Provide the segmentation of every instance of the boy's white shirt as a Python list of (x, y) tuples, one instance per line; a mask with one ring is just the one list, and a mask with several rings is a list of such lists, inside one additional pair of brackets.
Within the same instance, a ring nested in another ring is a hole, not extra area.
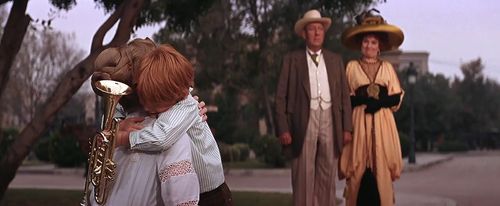
[[(199, 186), (199, 182), (192, 163), (191, 148), (190, 140), (186, 133), (179, 136), (179, 140), (175, 143), (167, 150), (159, 152), (143, 152), (131, 150), (124, 147), (119, 147), (115, 149), (114, 156), (114, 160), (117, 166), (116, 171), (115, 181), (107, 199), (107, 205), (139, 206), (160, 205), (170, 206), (171, 205), (197, 205), (200, 193)], [(123, 117), (142, 116), (136, 113), (126, 115), (120, 105), (114, 117)], [(144, 127), (153, 123), (155, 119), (146, 117), (142, 123)], [(92, 193), (89, 202), (93, 205), (97, 205)]]
[(147, 126), (140, 130), (131, 132), (129, 138), (131, 149), (136, 150), (155, 152), (169, 149), (172, 145), (178, 141), (182, 134), (187, 133), (191, 140), (191, 149), (194, 167), (200, 181), (200, 189), (202, 193), (210, 191), (221, 185), (224, 181), (224, 176), (220, 154), (216, 141), (207, 123), (200, 118), (198, 106), (198, 102), (189, 94), (185, 99), (180, 101), (165, 112), (161, 113), (158, 117), (151, 125)]

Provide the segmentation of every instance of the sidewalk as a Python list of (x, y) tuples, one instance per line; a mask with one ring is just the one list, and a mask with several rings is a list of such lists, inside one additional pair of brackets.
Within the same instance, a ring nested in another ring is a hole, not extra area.
[[(232, 190), (237, 191), (250, 191), (267, 192), (290, 193), (292, 192), (291, 183), (291, 173), (290, 169), (226, 169), (226, 181)], [(451, 199), (433, 196), (414, 194), (407, 194), (396, 191), (397, 206), (418, 206), (422, 205), (429, 206), (453, 206), (457, 203)], [(418, 153), (416, 156), (416, 164), (408, 164), (408, 160), (404, 158), (405, 166), (402, 172), (413, 172), (453, 159), (452, 155), (433, 153)], [(342, 198), (345, 185), (345, 181), (337, 181), (337, 189), (336, 193), (338, 198)]]
[[(57, 168), (52, 165), (44, 165), (40, 166), (21, 166), (15, 178), (8, 188), (33, 188), (82, 190), (85, 181), (84, 174), (84, 169), (80, 168), (74, 169), (69, 169)], [(225, 173), (227, 185), (234, 191), (276, 192), (283, 193), (291, 193), (291, 173), (290, 169), (226, 169)], [(396, 191), (397, 206), (415, 206), (419, 205), (434, 206), (451, 206), (456, 205), (455, 201), (445, 198), (426, 195), (412, 194), (407, 194)], [(432, 153), (417, 153), (416, 164), (412, 165), (408, 164), (405, 158), (405, 167), (403, 172), (411, 172), (420, 170), (445, 161), (451, 160), (454, 156)], [(337, 198), (342, 198), (345, 181), (337, 181)]]

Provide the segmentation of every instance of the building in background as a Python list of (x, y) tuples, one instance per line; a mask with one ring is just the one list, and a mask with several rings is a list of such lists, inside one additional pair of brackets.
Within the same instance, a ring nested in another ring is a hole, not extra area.
[(385, 52), (381, 54), (381, 58), (390, 62), (398, 72), (399, 71), (403, 70), (409, 67), (411, 61), (413, 64), (416, 68), (418, 74), (424, 74), (428, 73), (429, 69), (428, 64), (429, 57), (429, 53), (424, 51), (405, 51), (397, 50), (395, 51)]

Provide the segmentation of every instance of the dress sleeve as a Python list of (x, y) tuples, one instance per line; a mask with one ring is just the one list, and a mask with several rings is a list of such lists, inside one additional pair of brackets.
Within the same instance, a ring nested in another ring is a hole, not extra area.
[(190, 94), (188, 97), (175, 105), (165, 112), (160, 114), (160, 116), (153, 123), (146, 126), (142, 129), (137, 131), (131, 132), (129, 138), (131, 149), (146, 151), (159, 151), (166, 150), (172, 146), (180, 137), (187, 132), (189, 128), (193, 126), (194, 124), (203, 121), (199, 115), (198, 103)]
[(346, 73), (347, 81), (349, 89), (350, 94), (348, 95), (353, 96), (355, 95), (355, 88), (353, 88), (352, 84), (354, 76), (353, 71), (354, 73), (354, 67), (355, 61), (349, 61), (346, 67)]
[(404, 91), (401, 87), (401, 85), (396, 72), (395, 71), (392, 65), (388, 62), (383, 62), (386, 64), (387, 68), (389, 71), (388, 91), (388, 95), (401, 94), (399, 104), (395, 105), (396, 106), (391, 107), (392, 111), (396, 111), (400, 108), (403, 98), (405, 92)]
[[(339, 162), (338, 173), (339, 179), (349, 178), (353, 176), (354, 172), (353, 167), (353, 142), (346, 144), (342, 147), (341, 157), (340, 155)], [(355, 95), (353, 86), (354, 70), (355, 65), (354, 61), (349, 61), (346, 67), (346, 77), (349, 91), (349, 95), (351, 96)], [(354, 126), (355, 122), (353, 122), (353, 131), (355, 130)], [(353, 138), (355, 137), (353, 133)], [(354, 119), (351, 120), (354, 121)]]

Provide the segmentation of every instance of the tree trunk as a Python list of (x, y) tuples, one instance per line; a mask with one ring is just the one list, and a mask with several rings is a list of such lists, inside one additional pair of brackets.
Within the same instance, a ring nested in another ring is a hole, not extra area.
[[(263, 4), (267, 4), (267, 6), (258, 5), (258, 1), (249, 1), (250, 9), (252, 16), (253, 20), (253, 24), (255, 28), (258, 40), (259, 50), (259, 58), (257, 61), (257, 68), (261, 70), (260, 74), (262, 82), (269, 82), (269, 67), (270, 63), (267, 57), (268, 46), (268, 42), (270, 34), (267, 28), (268, 19), (264, 19), (265, 15), (266, 17), (268, 13), (267, 7), (272, 3), (264, 1)], [(267, 128), (267, 134), (275, 134), (275, 127), (274, 123), (273, 112), (269, 95), (267, 84), (262, 85), (262, 93), (263, 97), (261, 101), (262, 101), (263, 110), (265, 111), (264, 115), (265, 121)], [(259, 13), (259, 9), (264, 9), (261, 14)]]
[(2, 95), (10, 73), (10, 69), (15, 57), (19, 51), (22, 44), (23, 40), (31, 19), (29, 15), (25, 14), (27, 6), (28, 0), (18, 0), (13, 3), (6, 25), (4, 29), (4, 33), (0, 42), (0, 96)]
[(264, 87), (263, 92), (264, 97), (263, 100), (265, 104), (266, 110), (266, 121), (268, 128), (268, 134), (275, 135), (275, 131), (274, 118), (273, 112), (269, 96), (269, 93), (267, 87)]
[[(31, 19), (31, 17), (25, 14), (27, 6), (28, 0), (18, 0), (13, 3), (8, 19), (5, 26), (3, 35), (0, 41), (0, 97), (2, 96), (9, 78), (11, 67), (15, 57), (19, 51)], [(13, 179), (13, 174), (9, 173), (0, 172), (0, 185), (2, 185), (3, 179), (8, 178), (11, 180)], [(9, 170), (12, 164), (10, 164), (7, 160), (5, 165), (2, 160), (0, 164), (1, 165), (0, 170)], [(3, 136), (2, 113), (0, 112), (0, 136), (0, 143), (2, 142)], [(10, 148), (2, 158), (6, 160), (12, 159), (10, 156), (17, 154), (10, 151)], [(6, 187), (0, 186), (0, 199), (2, 198)]]
[[(93, 64), (95, 59), (101, 51), (111, 46), (117, 46), (125, 44), (129, 39), (137, 18), (141, 10), (145, 0), (129, 0), (122, 3), (117, 9), (98, 30), (94, 36), (90, 54), (63, 77), (52, 94), (47, 100), (45, 104), (37, 111), (34, 117), (31, 121), (21, 132), (19, 136), (9, 148), (0, 163), (0, 200), (2, 199), (8, 186), (14, 177), (23, 160), (31, 150), (31, 148), (36, 141), (47, 129), (54, 119), (55, 115), (73, 95), (90, 76), (94, 70)], [(120, 21), (114, 37), (108, 45), (103, 45), (102, 42), (105, 35), (109, 30), (119, 19)]]
[[(19, 51), (23, 41), (26, 32), (29, 25), (31, 21), (31, 17), (29, 15), (25, 14), (27, 6), (28, 0), (15, 0), (11, 8), (9, 16), (5, 26), (3, 35), (0, 41), (0, 98), (4, 91), (9, 78), (12, 64), (16, 56)], [(0, 111), (0, 131), (3, 127), (2, 122), (2, 114)], [(1, 4), (6, 3), (4, 2), (0, 2)]]

